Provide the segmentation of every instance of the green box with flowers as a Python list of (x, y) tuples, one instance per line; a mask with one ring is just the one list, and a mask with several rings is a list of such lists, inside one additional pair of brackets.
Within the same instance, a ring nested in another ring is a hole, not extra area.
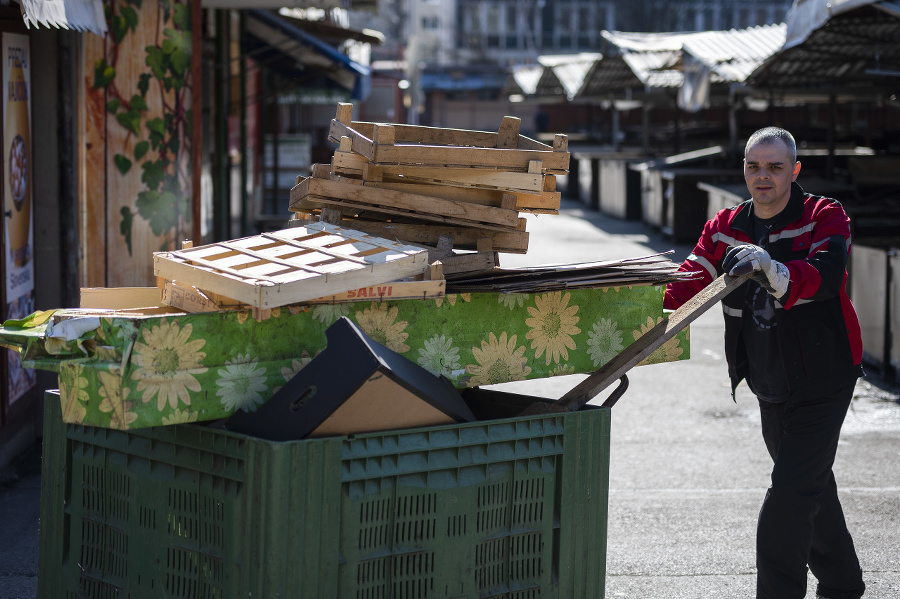
[[(16, 327), (7, 323), (0, 330), (0, 343), (20, 350), (26, 366), (58, 370), (64, 421), (120, 430), (225, 418), (239, 408), (256, 409), (326, 346), (325, 330), (342, 315), (352, 320), (369, 336), (435, 374), (447, 377), (459, 388), (594, 371), (662, 319), (662, 286), (636, 286), (526, 294), (477, 293), (449, 295), (440, 299), (347, 303), (275, 309), (268, 320), (256, 321), (245, 312), (174, 313), (148, 316), (94, 315), (78, 337), (66, 339), (53, 336), (60, 314), (36, 327)], [(649, 364), (689, 358), (689, 332), (686, 328), (646, 360)]]

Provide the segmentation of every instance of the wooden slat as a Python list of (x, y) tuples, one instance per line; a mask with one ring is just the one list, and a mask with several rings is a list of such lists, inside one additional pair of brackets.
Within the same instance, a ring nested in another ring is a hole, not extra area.
[(363, 135), (345, 124), (335, 120), (332, 120), (329, 130), (329, 140), (338, 143), (344, 137), (350, 139), (350, 151), (360, 155), (369, 160), (373, 159), (375, 145), (372, 139)]
[(498, 131), (497, 144), (498, 148), (518, 149), (519, 133), (521, 124), (521, 120), (515, 117), (506, 116), (503, 119)]
[(722, 275), (670, 315), (669, 317), (652, 328), (614, 357), (605, 365), (582, 381), (559, 399), (556, 403), (539, 402), (526, 410), (523, 414), (560, 411), (577, 411), (601, 391), (622, 377), (626, 372), (651, 355), (651, 354), (707, 310), (750, 278), (749, 273), (738, 277)]
[(459, 218), (448, 217), (443, 215), (409, 211), (405, 209), (391, 208), (379, 205), (364, 204), (351, 201), (319, 196), (308, 196), (301, 201), (300, 208), (304, 210), (311, 208), (323, 208), (329, 206), (337, 206), (345, 210), (364, 214), (373, 213), (381, 216), (400, 217), (410, 221), (422, 220), (422, 221), (442, 223), (449, 226), (474, 227), (503, 232), (511, 231), (509, 227), (502, 226)]
[(407, 182), (436, 184), (459, 187), (470, 187), (529, 193), (541, 193), (544, 187), (543, 176), (540, 172), (534, 173), (526, 173), (510, 172), (497, 169), (440, 167), (432, 166), (400, 165), (378, 165), (366, 163), (361, 173), (363, 182)]
[(542, 161), (547, 171), (565, 173), (569, 165), (569, 154), (565, 152), (552, 152), (533, 150), (516, 150), (492, 148), (470, 147), (397, 145), (374, 145), (371, 157), (367, 156), (372, 162), (380, 163), (482, 166), (527, 169), (529, 161), (536, 160)]
[[(479, 147), (496, 148), (498, 141), (498, 133), (481, 131), (402, 124), (393, 124), (395, 143), (400, 144), (431, 145), (465, 147)], [(359, 121), (353, 121), (349, 124), (350, 128), (369, 138), (373, 138), (375, 127), (381, 123)], [(544, 149), (551, 150), (550, 146), (544, 145)]]
[[(350, 151), (344, 151), (338, 150), (333, 153), (331, 165), (333, 172), (337, 172), (342, 174), (347, 173), (358, 176), (362, 174), (363, 168), (370, 163), (364, 156)], [(344, 139), (350, 140), (345, 137)]]
[(542, 192), (538, 194), (516, 192), (497, 189), (483, 189), (479, 188), (447, 186), (430, 183), (401, 182), (393, 180), (378, 183), (368, 183), (369, 186), (422, 195), (488, 206), (501, 207), (504, 194), (508, 193), (516, 197), (515, 210), (537, 211), (539, 210), (556, 211), (560, 208), (561, 192)]
[(304, 200), (311, 198), (325, 199), (333, 204), (335, 200), (340, 200), (372, 210), (383, 211), (390, 209), (416, 213), (421, 217), (431, 220), (437, 219), (442, 222), (456, 220), (498, 226), (502, 228), (515, 228), (518, 217), (516, 211), (484, 206), (366, 186), (354, 185), (339, 181), (308, 178), (292, 189), (290, 195), (290, 210), (304, 209), (311, 204)]
[(497, 266), (496, 258), (493, 252), (482, 253), (460, 254), (441, 259), (444, 274), (447, 275), (468, 272), (478, 272), (491, 270)]
[(326, 304), (350, 302), (375, 301), (382, 301), (402, 299), (431, 299), (444, 297), (446, 282), (442, 280), (430, 280), (428, 281), (390, 282), (356, 289), (341, 293), (302, 302), (304, 304)]
[(453, 236), (455, 248), (466, 250), (477, 250), (477, 239), (486, 236), (491, 238), (495, 252), (527, 254), (529, 235), (526, 231), (496, 231), (466, 227), (441, 226), (417, 223), (380, 222), (357, 219), (347, 219), (342, 221), (345, 227), (389, 239), (394, 239), (410, 243), (437, 247), (442, 234)]
[[(356, 243), (363, 243), (370, 247), (379, 248), (381, 252), (411, 253), (409, 247), (391, 240), (382, 238), (377, 236), (370, 236), (356, 237), (359, 232), (336, 225), (336, 228), (330, 229), (332, 235), (336, 234), (343, 235), (352, 236), (352, 238), (344, 240), (343, 244)], [(288, 230), (276, 232), (260, 234), (262, 238), (278, 240), (283, 243), (301, 247), (305, 246), (295, 239), (287, 235)], [(371, 250), (359, 250), (357, 245), (357, 255), (364, 255), (369, 257), (373, 254)], [(317, 225), (311, 225), (308, 229), (314, 230), (318, 229)]]

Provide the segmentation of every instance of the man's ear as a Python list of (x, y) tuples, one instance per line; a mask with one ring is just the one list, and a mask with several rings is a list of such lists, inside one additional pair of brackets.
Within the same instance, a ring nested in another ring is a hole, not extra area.
[(792, 181), (796, 181), (797, 178), (801, 169), (801, 165), (800, 161), (796, 161), (794, 166), (793, 169)]

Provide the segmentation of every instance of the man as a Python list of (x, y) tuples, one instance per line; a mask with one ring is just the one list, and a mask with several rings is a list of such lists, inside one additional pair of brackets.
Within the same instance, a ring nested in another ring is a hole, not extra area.
[(696, 280), (670, 284), (666, 291), (664, 307), (675, 310), (722, 273), (739, 274), (753, 270), (753, 278), (723, 299), (726, 355), (733, 394), (742, 379), (759, 399), (764, 442), (774, 462), (770, 485), (759, 515), (757, 531), (757, 599), (802, 599), (806, 596), (807, 564), (818, 580), (817, 596), (828, 599), (858, 599), (866, 590), (856, 552), (843, 515), (832, 470), (840, 432), (861, 369), (862, 347), (858, 318), (845, 290), (850, 242), (849, 220), (838, 201), (805, 193), (795, 181), (800, 171), (794, 138), (784, 129), (769, 126), (754, 133), (745, 146), (744, 177), (752, 199), (720, 212), (706, 224), (697, 245), (679, 270), (702, 273)]

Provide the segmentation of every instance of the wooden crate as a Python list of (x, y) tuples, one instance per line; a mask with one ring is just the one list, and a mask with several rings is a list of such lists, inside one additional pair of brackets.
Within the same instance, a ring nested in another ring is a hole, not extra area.
[[(314, 167), (314, 176), (329, 179), (331, 175), (356, 179), (368, 186), (489, 206), (501, 207), (506, 193), (515, 198), (515, 204), (510, 206), (517, 210), (545, 214), (558, 214), (561, 197), (560, 193), (555, 191), (555, 176), (541, 173), (518, 173), (488, 168), (457, 168), (399, 165), (374, 165), (360, 155), (339, 150), (334, 153), (328, 175)], [(342, 143), (349, 140), (343, 137)]]
[(424, 249), (395, 242), (331, 224), (322, 222), (240, 239), (179, 250), (154, 254), (155, 275), (164, 279), (200, 289), (260, 309), (275, 308), (421, 274), (428, 268), (428, 252)]
[(527, 172), (532, 161), (540, 161), (543, 172), (563, 175), (569, 167), (568, 137), (561, 134), (556, 135), (552, 147), (520, 134), (520, 119), (513, 117), (505, 117), (497, 133), (410, 125), (400, 125), (352, 121), (352, 104), (340, 103), (329, 130), (329, 140), (338, 144), (344, 136), (350, 139), (350, 149), (373, 163), (382, 164), (457, 166), (497, 168)]
[(515, 208), (516, 199), (511, 196), (502, 200), (500, 207), (489, 206), (366, 185), (358, 180), (333, 175), (329, 178), (310, 177), (302, 179), (291, 191), (289, 209), (296, 212), (309, 212), (329, 205), (349, 214), (365, 211), (451, 225), (466, 226), (503, 231), (514, 231), (518, 226), (518, 214)]

